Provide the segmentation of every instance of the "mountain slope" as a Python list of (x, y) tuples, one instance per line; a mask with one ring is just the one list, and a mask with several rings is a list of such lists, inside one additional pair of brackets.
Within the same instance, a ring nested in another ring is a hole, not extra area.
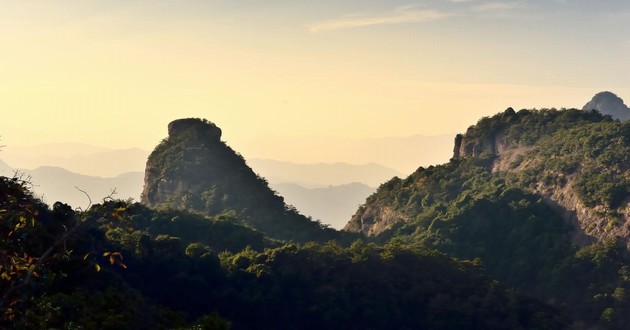
[(489, 118), (484, 118), (455, 139), (454, 156), (449, 163), (419, 169), (405, 179), (394, 178), (379, 187), (357, 211), (344, 230), (364, 233), (379, 242), (394, 240), (420, 242), (454, 257), (479, 261), (490, 275), (518, 289), (565, 306), (573, 316), (588, 325), (622, 329), (630, 319), (613, 311), (630, 307), (627, 300), (614, 298), (614, 293), (630, 290), (626, 274), (628, 261), (630, 182), (630, 124), (612, 120), (596, 111), (566, 110), (508, 110)]
[[(453, 159), (466, 161), (470, 157), (486, 163), (483, 167), (490, 171), (489, 178), (505, 179), (507, 184), (545, 197), (553, 206), (560, 206), (567, 217), (573, 212), (583, 234), (601, 240), (619, 235), (625, 236), (624, 224), (627, 220), (625, 209), (630, 185), (627, 180), (628, 162), (627, 153), (630, 141), (627, 125), (593, 111), (567, 110), (516, 111), (510, 109), (491, 118), (485, 118), (469, 128), (465, 134), (456, 136)], [(398, 208), (393, 213), (383, 214), (379, 217), (388, 221), (376, 221), (374, 227), (360, 221), (370, 218), (359, 211), (347, 227), (350, 231), (366, 227), (365, 233), (378, 234), (388, 228), (389, 224), (404, 221), (413, 215)], [(422, 168), (404, 181), (420, 193), (426, 188), (417, 176), (427, 171)], [(616, 226), (604, 230), (600, 220), (614, 215), (619, 220)], [(414, 196), (403, 196), (398, 201), (391, 195), (388, 203), (414, 203)], [(444, 201), (465, 193), (461, 189)], [(375, 206), (368, 201), (366, 207)]]
[(285, 205), (283, 198), (275, 194), (268, 186), (266, 180), (255, 174), (242, 157), (221, 141), (221, 130), (214, 124), (205, 120), (195, 119), (180, 119), (170, 123), (168, 127), (168, 138), (164, 139), (149, 156), (145, 173), (145, 183), (142, 195), (142, 202), (151, 207), (168, 207), (178, 209), (186, 209), (207, 214), (218, 214), (231, 209), (248, 224), (273, 238), (302, 241), (331, 239), (341, 235), (333, 230), (322, 228), (321, 224), (310, 220)]

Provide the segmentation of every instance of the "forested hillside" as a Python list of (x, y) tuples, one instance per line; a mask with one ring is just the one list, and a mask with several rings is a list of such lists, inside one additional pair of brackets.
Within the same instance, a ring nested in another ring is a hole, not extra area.
[(484, 118), (455, 139), (454, 156), (450, 163), (418, 170), (405, 179), (394, 178), (379, 188), (358, 211), (345, 228), (350, 231), (363, 232), (381, 243), (393, 239), (425, 243), (432, 248), (462, 259), (477, 260), (490, 275), (512, 286), (563, 306), (576, 318), (589, 325), (604, 321), (607, 326), (627, 324), (628, 320), (623, 310), (629, 306), (625, 294), (628, 289), (627, 231), (628, 183), (628, 148), (630, 144), (630, 124), (616, 121), (595, 111), (565, 110), (522, 110), (518, 112), (509, 109), (490, 118)]

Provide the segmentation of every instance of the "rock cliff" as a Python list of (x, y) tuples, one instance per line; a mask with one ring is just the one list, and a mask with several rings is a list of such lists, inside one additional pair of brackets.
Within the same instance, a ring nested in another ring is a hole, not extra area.
[(326, 239), (330, 239), (337, 233), (333, 230), (323, 228), (320, 224), (301, 215), (293, 208), (285, 205), (284, 199), (269, 188), (266, 180), (255, 173), (246, 163), (244, 159), (221, 140), (221, 129), (211, 122), (204, 119), (188, 118), (173, 121), (168, 126), (168, 136), (153, 150), (147, 161), (142, 198), (142, 203), (150, 207), (182, 209), (210, 215), (232, 212), (245, 223), (274, 238), (299, 241)]
[[(503, 127), (493, 127), (486, 131), (487, 127), (470, 126), (467, 130), (465, 134), (457, 134), (454, 143), (453, 158), (458, 159), (468, 157), (478, 157), (484, 153), (492, 155), (497, 155), (508, 149), (508, 142), (503, 131)], [(515, 116), (515, 112), (512, 108), (508, 108), (502, 115), (508, 118)]]
[(219, 212), (232, 204), (226, 200), (221, 200), (220, 196), (210, 196), (203, 198), (195, 193), (206, 191), (212, 187), (219, 188), (225, 184), (230, 184), (223, 179), (234, 176), (241, 177), (246, 177), (253, 182), (258, 182), (256, 175), (234, 151), (221, 141), (221, 130), (213, 123), (206, 120), (189, 118), (172, 121), (168, 126), (168, 137), (159, 144), (150, 155), (147, 161), (142, 198), (142, 202), (149, 206), (165, 206), (175, 208), (185, 208), (202, 209), (202, 202), (198, 199), (206, 199), (203, 203), (210, 207), (203, 210), (213, 213)]

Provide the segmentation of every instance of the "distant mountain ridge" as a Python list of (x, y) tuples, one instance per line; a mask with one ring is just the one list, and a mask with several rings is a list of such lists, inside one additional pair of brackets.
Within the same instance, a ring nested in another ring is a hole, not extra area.
[[(268, 136), (257, 137), (256, 139), (245, 140), (238, 144), (239, 150), (248, 160), (256, 158), (261, 159), (271, 159), (294, 162), (295, 155), (299, 155), (299, 162), (308, 164), (323, 163), (328, 163), (332, 161), (355, 164), (366, 164), (375, 163), (400, 172), (407, 174), (422, 166), (434, 165), (447, 161), (451, 155), (448, 149), (452, 146), (453, 133), (432, 136), (420, 135), (397, 137), (368, 138), (320, 137)], [(313, 151), (305, 154), (305, 150)]]
[[(421, 166), (427, 166), (447, 161), (450, 156), (448, 149), (452, 140), (451, 133), (435, 136), (418, 135), (403, 137), (376, 138), (368, 139), (310, 138), (285, 137), (281, 138), (260, 137), (250, 140), (244, 140), (237, 145), (254, 170), (275, 181), (275, 172), (263, 173), (269, 166), (264, 164), (268, 160), (305, 165), (303, 169), (308, 171), (310, 165), (319, 163), (362, 164), (357, 166), (376, 164), (406, 175)], [(65, 168), (75, 173), (105, 177), (112, 177), (121, 173), (143, 171), (149, 151), (137, 148), (114, 149), (80, 143), (52, 143), (32, 146), (20, 146), (8, 145), (1, 150), (0, 157), (14, 167), (31, 169), (41, 166), (52, 166)], [(287, 180), (309, 187), (346, 184), (353, 182), (363, 182), (372, 186), (383, 182), (366, 182), (349, 172), (351, 179), (314, 183), (302, 180)], [(316, 157), (305, 156), (302, 150), (317, 150)], [(280, 144), (284, 145), (281, 152), (276, 146)], [(262, 168), (258, 169), (258, 162), (264, 163)], [(278, 176), (281, 182), (285, 181), (284, 176)], [(294, 155), (300, 155), (299, 164)], [(381, 169), (375, 168), (377, 174)], [(102, 164), (110, 165), (103, 168)]]
[(101, 177), (103, 178), (114, 177), (122, 173), (143, 171), (149, 152), (138, 148), (113, 149), (78, 143), (58, 143), (26, 147), (8, 146), (0, 152), (0, 157), (15, 168), (31, 169), (42, 166), (60, 167), (74, 173)]
[(87, 207), (89, 203), (88, 197), (82, 192), (78, 188), (86, 192), (93, 203), (101, 202), (103, 198), (112, 195), (112, 197), (125, 200), (130, 198), (139, 202), (141, 193), (144, 174), (140, 172), (130, 172), (111, 177), (105, 178), (79, 174), (60, 167), (46, 166), (38, 167), (32, 170), (22, 169), (15, 169), (0, 160), (0, 175), (10, 177), (16, 174), (22, 176), (31, 183), (33, 192), (45, 202), (51, 205), (58, 201), (62, 201), (74, 207)]
[(52, 204), (57, 201), (62, 201), (74, 207), (80, 207), (85, 208), (89, 203), (87, 196), (82, 192), (77, 189), (78, 188), (86, 192), (89, 196), (93, 203), (101, 202), (103, 198), (111, 195), (112, 197), (125, 200), (130, 198), (136, 201), (140, 199), (141, 188), (144, 176), (142, 172), (131, 172), (121, 174), (115, 177), (107, 178), (103, 178), (77, 174), (58, 167), (40, 167), (33, 170), (23, 172), (31, 177), (35, 193), (42, 196), (45, 202)]
[(276, 191), (285, 198), (285, 202), (297, 208), (303, 214), (311, 217), (316, 220), (320, 220), (324, 223), (329, 224), (336, 229), (342, 229), (356, 210), (357, 206), (365, 202), (366, 198), (377, 189), (361, 183), (353, 183), (342, 185), (319, 188), (306, 188), (297, 184), (291, 183), (270, 183), (270, 187)]
[(402, 173), (393, 169), (374, 163), (359, 165), (338, 162), (334, 163), (300, 164), (275, 160), (254, 158), (246, 161), (256, 172), (275, 184), (294, 183), (309, 188), (319, 188), (331, 185), (336, 186), (350, 184), (355, 182), (359, 182), (369, 186), (376, 186), (384, 182), (394, 176), (402, 176)]

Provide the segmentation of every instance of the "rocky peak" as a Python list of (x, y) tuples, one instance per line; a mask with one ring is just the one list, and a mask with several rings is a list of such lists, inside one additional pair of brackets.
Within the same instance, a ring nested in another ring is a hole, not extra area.
[(186, 118), (172, 121), (168, 125), (168, 130), (169, 138), (176, 138), (191, 133), (195, 134), (198, 139), (203, 139), (213, 141), (220, 141), (222, 133), (221, 129), (213, 123), (205, 119), (193, 118)]
[(582, 110), (598, 110), (601, 114), (609, 115), (615, 119), (624, 120), (630, 119), (630, 108), (627, 107), (622, 99), (613, 93), (608, 91), (604, 91), (596, 94), (592, 99), (592, 100), (585, 104)]
[(259, 176), (250, 168), (242, 157), (221, 140), (221, 129), (206, 119), (187, 118), (173, 121), (168, 126), (168, 136), (153, 151), (146, 162), (145, 181), (142, 197), (142, 203), (151, 207), (161, 207), (175, 209), (182, 209), (208, 215), (215, 215), (233, 211), (242, 222), (274, 238), (301, 241), (328, 239), (337, 235), (331, 229), (323, 229), (318, 222), (312, 221), (285, 204), (283, 198), (270, 189), (265, 179)]
[[(257, 189), (265, 191), (266, 186), (246, 164), (243, 158), (220, 140), (222, 132), (215, 124), (205, 119), (191, 118), (173, 120), (168, 126), (168, 138), (162, 141), (149, 156), (145, 172), (145, 182), (142, 198), (143, 203), (149, 206), (164, 206), (216, 213), (233, 205), (225, 196), (227, 190), (237, 182), (244, 182), (242, 189), (254, 185)], [(239, 199), (235, 197), (230, 199)]]

